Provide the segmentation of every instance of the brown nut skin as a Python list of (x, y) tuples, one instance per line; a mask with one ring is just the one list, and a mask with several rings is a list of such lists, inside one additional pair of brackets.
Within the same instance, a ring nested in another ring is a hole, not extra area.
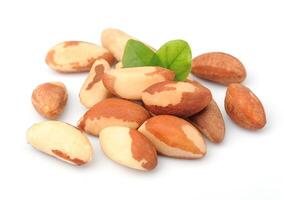
[(44, 83), (40, 85), (35, 88), (32, 94), (32, 103), (36, 111), (44, 117), (50, 119), (56, 119), (63, 111), (67, 101), (68, 97), (67, 91), (65, 86), (63, 83), (59, 82), (50, 82), (48, 83)]
[(264, 127), (266, 123), (266, 116), (264, 108), (261, 102), (251, 90), (241, 84), (230, 84), (227, 89), (225, 100), (225, 107), (226, 111), (229, 116), (235, 123), (244, 128), (251, 130), (255, 130), (260, 129)]
[(156, 83), (161, 82), (167, 80), (173, 80), (175, 76), (174, 72), (165, 68), (154, 66), (141, 66), (143, 67), (123, 68), (115, 69), (105, 72), (105, 73), (102, 79), (104, 86), (114, 95), (121, 98), (132, 100), (141, 100), (141, 96), (143, 91), (150, 86)]
[(144, 171), (148, 171), (154, 169), (157, 164), (157, 153), (155, 148), (153, 144), (142, 134), (136, 130), (125, 127), (117, 126), (112, 126), (103, 129), (100, 133), (99, 140), (104, 153), (111, 159), (120, 164), (131, 168)]
[(89, 140), (86, 135), (82, 131), (75, 127), (69, 124), (59, 121), (50, 121), (46, 120), (35, 124), (27, 131), (27, 142), (32, 145), (35, 149), (55, 157), (68, 163), (75, 165), (82, 165), (87, 163), (91, 161), (93, 156), (93, 149), (91, 144)]
[(231, 83), (239, 83), (243, 81), (246, 77), (246, 71), (244, 65), (236, 58), (228, 54), (220, 52), (209, 52), (211, 53), (206, 53), (198, 56), (193, 59), (192, 62), (192, 74), (203, 79), (222, 84), (227, 85)]
[(128, 127), (133, 129), (137, 129), (142, 123), (150, 117), (148, 111), (141, 106), (135, 103), (123, 99), (113, 98), (108, 98), (96, 104), (88, 110), (80, 120), (77, 127), (84, 131), (93, 135), (98, 136), (100, 131), (104, 128), (111, 126), (123, 126)]
[(196, 114), (189, 118), (190, 122), (197, 128), (199, 129), (201, 133), (207, 137), (211, 142), (216, 143), (220, 143), (223, 141), (225, 134), (225, 125), (223, 117), (221, 112), (216, 102), (212, 99), (208, 106), (200, 112)]
[(104, 72), (110, 69), (108, 62), (103, 59), (98, 59), (93, 65), (90, 71), (88, 76), (82, 86), (79, 95), (80, 101), (86, 108), (90, 108), (91, 107), (95, 104), (107, 98), (112, 96), (112, 95), (104, 86), (102, 82), (102, 78), (104, 74)]
[(81, 72), (90, 71), (91, 68), (94, 62), (99, 59), (105, 59), (111, 66), (115, 61), (115, 59), (111, 53), (107, 50), (95, 44), (87, 42), (81, 41), (66, 41), (61, 43), (60, 43), (51, 48), (47, 54), (45, 61), (50, 68), (56, 71), (64, 73), (76, 73)]
[(189, 159), (198, 159), (203, 157), (206, 153), (206, 144), (200, 132), (190, 123), (183, 119), (174, 116), (168, 115), (159, 115), (146, 120), (141, 127), (137, 130), (148, 138), (154, 145), (159, 153), (163, 155), (176, 158)]
[(188, 117), (193, 115), (199, 112), (207, 106), (211, 102), (212, 96), (210, 90), (197, 83), (193, 82), (187, 82), (164, 81), (155, 84), (147, 88), (142, 94), (142, 99), (145, 106), (147, 110), (156, 115), (166, 114), (178, 116), (183, 117)]

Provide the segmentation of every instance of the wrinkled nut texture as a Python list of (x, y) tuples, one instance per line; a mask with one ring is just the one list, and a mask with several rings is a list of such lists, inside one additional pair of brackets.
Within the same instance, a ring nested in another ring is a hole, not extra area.
[(196, 114), (189, 118), (193, 125), (199, 129), (201, 133), (205, 135), (211, 142), (218, 143), (222, 142), (224, 138), (225, 134), (225, 124), (220, 110), (216, 102), (212, 99), (212, 100), (207, 107), (200, 112)]
[(102, 150), (109, 158), (122, 165), (132, 168), (146, 171), (151, 170), (155, 168), (157, 164), (157, 155), (155, 147), (153, 145), (146, 137), (136, 130), (125, 127), (115, 126), (104, 128), (100, 133), (99, 138)]
[(227, 113), (234, 122), (240, 126), (244, 128), (253, 130), (260, 129), (264, 127), (266, 123), (266, 115), (262, 104), (255, 94), (253, 94), (251, 90), (244, 86), (240, 84), (230, 84), (227, 89), (225, 100), (225, 108)]
[(110, 51), (118, 61), (121, 61), (123, 56), (125, 46), (126, 46), (128, 40), (130, 39), (134, 39), (133, 37), (129, 35), (118, 29), (108, 28), (110, 29), (106, 29), (102, 32), (101, 37), (102, 46)]
[(103, 59), (100, 59), (95, 62), (90, 71), (88, 76), (83, 85), (80, 91), (79, 98), (80, 96), (80, 101), (85, 107), (89, 108), (96, 104), (97, 103), (113, 95), (107, 90), (103, 84), (102, 79), (104, 72), (110, 69), (108, 62)]
[(200, 55), (196, 57), (192, 60), (192, 74), (193, 74), (201, 78), (211, 81), (222, 84), (227, 85), (231, 83), (239, 83), (243, 81), (246, 77), (246, 72), (245, 68), (241, 62), (236, 58), (228, 54), (219, 52), (210, 52), (212, 53), (207, 53)]
[(146, 136), (154, 145), (160, 154), (172, 157), (187, 159), (197, 159), (203, 157), (206, 153), (206, 145), (204, 140), (202, 136), (198, 130), (191, 124), (185, 120), (174, 116), (168, 115), (159, 115), (146, 120), (143, 125), (137, 130)]
[(140, 100), (143, 90), (156, 83), (161, 82), (167, 80), (173, 80), (175, 76), (174, 72), (164, 68), (158, 67), (136, 67), (132, 68), (124, 68), (111, 70), (105, 73), (103, 77), (103, 82), (106, 88), (113, 94), (119, 97), (132, 100)]
[(187, 117), (197, 113), (206, 107), (210, 102), (212, 98), (210, 90), (200, 85), (193, 82), (183, 82), (167, 81), (163, 81), (150, 86), (142, 94), (142, 99), (145, 106), (151, 113), (158, 115), (162, 114), (166, 114), (184, 117)]
[(93, 151), (92, 147), (88, 139), (85, 134), (75, 127), (60, 121), (44, 121), (33, 125), (27, 132), (27, 139), (28, 143), (32, 145), (36, 149), (40, 151), (55, 157), (69, 163), (76, 165), (82, 165), (88, 162), (92, 159)]
[(114, 63), (115, 59), (109, 51), (95, 44), (90, 43), (81, 41), (68, 41), (56, 45), (50, 49), (46, 57), (46, 62), (49, 67), (57, 71), (67, 73), (76, 72), (80, 72), (89, 71), (96, 60), (102, 58), (106, 60), (110, 65)]
[(126, 100), (115, 98), (108, 98), (96, 104), (85, 113), (78, 123), (78, 127), (82, 130), (86, 131), (86, 132), (97, 136), (102, 129), (111, 126), (123, 126), (128, 127), (133, 129), (137, 129), (142, 123), (150, 117), (148, 111), (141, 106), (135, 103)]
[(37, 112), (43, 116), (49, 119), (54, 119), (58, 117), (63, 111), (67, 101), (68, 97), (67, 91), (65, 86), (63, 83), (59, 82), (51, 82), (47, 83), (44, 83), (40, 85), (35, 88), (32, 94), (32, 103)]

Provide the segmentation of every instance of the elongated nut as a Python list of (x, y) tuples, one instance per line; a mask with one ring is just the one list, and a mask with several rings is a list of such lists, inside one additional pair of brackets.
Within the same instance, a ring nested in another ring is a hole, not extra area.
[(159, 115), (146, 120), (143, 125), (137, 130), (146, 136), (154, 145), (159, 153), (166, 156), (179, 158), (190, 159), (197, 159), (203, 157), (206, 153), (206, 145), (204, 140), (202, 136), (198, 130), (192, 125), (188, 122), (183, 119), (174, 116), (168, 115)]
[(93, 151), (92, 147), (88, 139), (85, 134), (75, 127), (60, 121), (44, 121), (33, 125), (27, 132), (27, 139), (28, 143), (32, 145), (36, 149), (66, 162), (76, 165), (82, 165), (88, 162), (92, 159)]
[(135, 103), (126, 100), (115, 98), (110, 98), (102, 101), (96, 104), (86, 112), (79, 122), (78, 125), (79, 128), (93, 135), (98, 136), (100, 131), (104, 128), (111, 126), (123, 126), (128, 127), (133, 129), (137, 129), (144, 121), (150, 117), (150, 114), (141, 106)]
[(143, 90), (156, 83), (161, 82), (167, 80), (173, 80), (175, 76), (174, 72), (164, 68), (159, 67), (155, 67), (147, 66), (149, 67), (144, 67), (124, 68), (111, 70), (105, 73), (103, 77), (103, 82), (106, 88), (113, 94), (119, 97), (132, 100), (140, 100)]
[(108, 28), (110, 29), (106, 29), (102, 32), (101, 37), (102, 46), (110, 51), (118, 61), (121, 61), (123, 56), (124, 50), (125, 47), (128, 40), (130, 39), (134, 39), (133, 37), (129, 35), (118, 29)]
[(264, 127), (266, 123), (266, 116), (265, 111), (261, 102), (253, 92), (248, 88), (240, 84), (230, 84), (227, 89), (225, 100), (225, 108), (227, 113), (234, 122), (240, 126), (247, 129), (253, 130), (260, 129)]
[(51, 48), (48, 53), (46, 57), (46, 62), (49, 67), (59, 72), (69, 73), (72, 72), (79, 72), (90, 71), (93, 64), (96, 60), (102, 58), (106, 60), (110, 65), (114, 63), (115, 59), (109, 51), (95, 44), (90, 43), (81, 41), (68, 41), (66, 42), (60, 43)]
[(192, 60), (192, 73), (197, 76), (204, 79), (218, 83), (222, 84), (227, 85), (231, 83), (239, 83), (243, 81), (246, 77), (246, 72), (245, 68), (241, 62), (236, 58), (228, 54), (219, 52), (213, 52), (209, 53), (206, 53), (196, 57)]
[(97, 103), (113, 95), (107, 90), (103, 84), (102, 79), (104, 72), (110, 69), (109, 63), (104, 60), (105, 59), (100, 59), (95, 62), (90, 71), (89, 74), (82, 87), (79, 95), (81, 103), (86, 107), (89, 108), (96, 104)]
[(37, 112), (43, 116), (49, 119), (54, 119), (58, 117), (63, 111), (67, 101), (68, 97), (66, 88), (64, 84), (60, 82), (50, 82), (48, 83), (44, 83), (40, 85), (35, 88), (32, 94), (32, 103)]
[(145, 90), (142, 94), (142, 99), (145, 106), (150, 112), (157, 115), (162, 114), (166, 114), (178, 116), (185, 117), (191, 116), (199, 112), (207, 106), (210, 102), (212, 98), (210, 90), (198, 84), (187, 82), (164, 81), (152, 85)]
[(136, 130), (125, 127), (115, 126), (104, 128), (100, 133), (99, 139), (100, 141), (101, 147), (106, 155), (111, 159), (120, 164), (128, 167), (140, 170), (147, 171), (151, 170), (155, 168), (157, 164), (157, 155), (155, 147), (153, 145), (146, 137)]
[(220, 110), (216, 102), (212, 99), (212, 100), (207, 107), (200, 112), (193, 116), (189, 118), (193, 125), (199, 129), (201, 133), (205, 135), (211, 142), (218, 143), (222, 142), (224, 138), (225, 134), (225, 124)]

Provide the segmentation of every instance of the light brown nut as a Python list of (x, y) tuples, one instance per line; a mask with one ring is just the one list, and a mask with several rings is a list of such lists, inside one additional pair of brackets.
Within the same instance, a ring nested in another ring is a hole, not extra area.
[(82, 130), (86, 131), (86, 132), (91, 134), (97, 136), (102, 129), (111, 126), (123, 126), (128, 127), (133, 129), (137, 129), (144, 121), (150, 117), (149, 113), (141, 106), (135, 103), (126, 100), (115, 98), (110, 98), (102, 101), (96, 104), (84, 114), (84, 116), (79, 120), (78, 127)]
[(142, 134), (136, 130), (125, 127), (117, 126), (111, 126), (113, 127), (104, 128), (100, 133), (99, 138), (102, 150), (109, 158), (122, 165), (132, 168), (140, 170), (147, 171), (151, 170), (155, 168), (157, 164), (157, 153), (155, 148), (151, 142)]
[(210, 102), (212, 98), (210, 90), (204, 87), (199, 84), (187, 82), (164, 81), (155, 84), (147, 88), (142, 94), (142, 99), (145, 106), (150, 112), (156, 114), (156, 115), (165, 114), (173, 115), (182, 117), (186, 117), (190, 116), (199, 112), (207, 106)]
[(193, 125), (199, 129), (201, 133), (203, 133), (211, 142), (218, 143), (222, 142), (224, 138), (225, 134), (225, 124), (220, 110), (216, 102), (212, 99), (212, 100), (207, 107), (200, 112), (193, 116), (189, 118)]
[(96, 60), (102, 58), (106, 60), (110, 65), (114, 63), (115, 59), (109, 51), (95, 44), (90, 43), (81, 41), (69, 41), (60, 43), (51, 48), (48, 53), (46, 57), (46, 62), (49, 67), (57, 71), (67, 73), (76, 72), (80, 72), (89, 71)]
[(156, 83), (161, 82), (167, 80), (173, 80), (175, 76), (174, 72), (164, 68), (159, 67), (155, 67), (147, 66), (149, 67), (144, 67), (124, 68), (111, 70), (105, 73), (103, 77), (103, 82), (106, 88), (113, 94), (119, 97), (132, 100), (140, 100), (143, 90)]
[(54, 119), (58, 117), (63, 111), (67, 101), (68, 97), (67, 91), (65, 86), (63, 83), (59, 82), (51, 82), (47, 83), (44, 83), (40, 85), (35, 88), (32, 94), (32, 103), (37, 112), (43, 116), (49, 119)]
[(192, 60), (192, 74), (193, 74), (201, 78), (211, 81), (222, 84), (227, 85), (231, 83), (239, 83), (243, 81), (246, 77), (246, 72), (245, 68), (241, 62), (236, 58), (228, 54), (219, 52), (210, 52), (212, 53), (207, 53), (200, 55), (196, 57)]
[(27, 139), (28, 143), (32, 145), (36, 149), (66, 162), (76, 165), (82, 165), (92, 160), (93, 153), (93, 149), (86, 135), (77, 128), (63, 122), (57, 121), (44, 121), (33, 125), (27, 132)]
[(151, 118), (144, 122), (142, 126), (137, 130), (146, 136), (154, 145), (159, 153), (166, 156), (179, 158), (190, 159), (197, 159), (203, 157), (206, 153), (206, 144), (201, 134), (195, 127), (185, 120), (174, 116), (168, 115), (160, 115)]
[(225, 101), (225, 108), (227, 113), (234, 122), (240, 126), (244, 128), (253, 130), (260, 129), (264, 127), (266, 123), (266, 115), (262, 104), (260, 101), (252, 91), (248, 88), (240, 84), (230, 84), (227, 89)]
[(118, 61), (121, 61), (123, 56), (124, 50), (125, 47), (128, 40), (130, 39), (134, 39), (133, 37), (129, 35), (118, 29), (108, 28), (110, 29), (106, 29), (102, 32), (101, 37), (102, 46), (110, 51)]
[(109, 70), (110, 68), (109, 64), (104, 59), (100, 59), (95, 62), (90, 71), (88, 76), (83, 85), (80, 91), (79, 97), (81, 102), (85, 107), (89, 108), (96, 104), (97, 103), (107, 98), (112, 96), (112, 94), (107, 90), (103, 84), (102, 79), (104, 72)]

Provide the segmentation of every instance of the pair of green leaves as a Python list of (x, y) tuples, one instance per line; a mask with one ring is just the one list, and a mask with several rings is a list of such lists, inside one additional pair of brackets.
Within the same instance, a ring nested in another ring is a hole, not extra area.
[(151, 66), (158, 66), (166, 68), (171, 70), (175, 72), (176, 76), (175, 75), (175, 80), (185, 80), (190, 72), (191, 70), (191, 62), (192, 56), (190, 47), (186, 41), (182, 40), (173, 40), (166, 43), (156, 52), (141, 42), (136, 40), (130, 39), (127, 43), (125, 49), (122, 61), (123, 63), (123, 67), (128, 67)]

